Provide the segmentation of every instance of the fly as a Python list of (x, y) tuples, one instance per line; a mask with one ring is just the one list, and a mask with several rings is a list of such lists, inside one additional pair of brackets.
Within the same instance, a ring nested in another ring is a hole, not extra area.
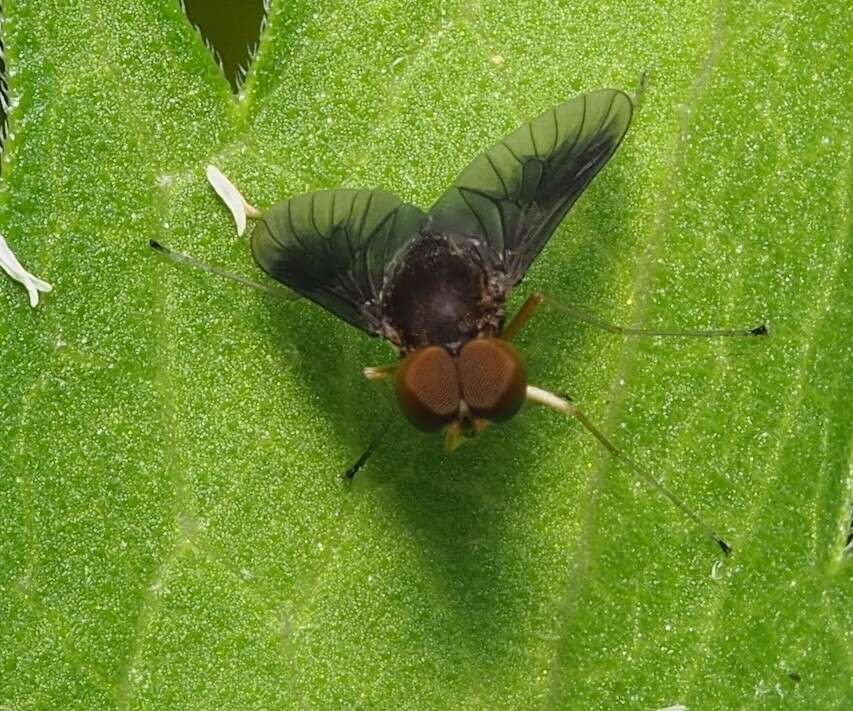
[[(635, 461), (613, 445), (571, 400), (530, 384), (523, 360), (511, 341), (541, 304), (549, 305), (578, 320), (613, 333), (631, 336), (756, 336), (768, 333), (764, 326), (742, 330), (639, 330), (610, 325), (578, 308), (535, 292), (507, 322), (506, 302), (509, 291), (518, 284), (573, 204), (618, 148), (630, 125), (635, 102), (623, 91), (607, 89), (582, 94), (544, 112), (475, 158), (427, 213), (382, 190), (330, 189), (296, 196), (261, 211), (250, 205), (226, 177), (211, 165), (207, 177), (232, 212), (241, 235), (247, 218), (257, 220), (250, 241), (255, 262), (274, 279), (364, 332), (391, 342), (400, 357), (395, 363), (364, 368), (367, 379), (393, 381), (400, 410), (411, 424), (424, 431), (445, 430), (445, 449), (452, 451), (488, 426), (514, 417), (525, 401), (542, 404), (577, 419), (618, 460), (660, 492), (710, 534), (726, 554), (732, 548), (692, 510)], [(172, 251), (152, 241), (152, 246), (174, 258), (270, 292), (275, 290)], [(347, 474), (351, 479), (374, 449), (387, 424)]]

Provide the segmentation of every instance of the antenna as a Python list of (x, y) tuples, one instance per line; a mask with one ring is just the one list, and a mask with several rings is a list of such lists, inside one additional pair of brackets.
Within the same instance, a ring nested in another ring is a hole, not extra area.
[(576, 418), (614, 457), (647, 483), (666, 497), (695, 523), (704, 529), (714, 540), (727, 556), (732, 553), (732, 547), (706, 522), (691, 508), (636, 462), (612, 444), (604, 435), (579, 409), (576, 405), (550, 392), (534, 386), (528, 386), (526, 396), (528, 400), (542, 404)]

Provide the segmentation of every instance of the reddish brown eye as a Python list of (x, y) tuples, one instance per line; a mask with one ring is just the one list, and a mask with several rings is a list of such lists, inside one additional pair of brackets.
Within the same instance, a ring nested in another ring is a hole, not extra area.
[(501, 421), (511, 418), (520, 408), (525, 398), (527, 384), (525, 368), (518, 354), (508, 342), (494, 338), (478, 338), (465, 343), (458, 360), (458, 369), (463, 399), (471, 412), (480, 417), (495, 421)]
[(440, 429), (455, 418), (459, 410), (460, 398), (460, 387), (456, 367), (450, 354), (446, 349), (436, 346), (431, 346), (414, 351), (408, 355), (396, 372), (395, 380), (398, 402), (403, 413), (412, 424), (425, 431), (434, 431)]

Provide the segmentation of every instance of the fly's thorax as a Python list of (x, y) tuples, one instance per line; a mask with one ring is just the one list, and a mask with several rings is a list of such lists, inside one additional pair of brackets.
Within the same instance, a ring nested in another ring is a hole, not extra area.
[(474, 250), (462, 240), (443, 235), (421, 233), (392, 268), (382, 295), (382, 305), (385, 318), (384, 331), (405, 354), (435, 343), (446, 347), (455, 355), (466, 341), (484, 335), (496, 335), (500, 330), (504, 317), (504, 294), (495, 295), (489, 273)]
[(432, 345), (414, 350), (405, 357), (395, 374), (395, 385), (398, 402), (403, 413), (414, 426), (425, 431), (436, 431), (454, 422), (470, 433), (483, 427), (485, 422), (502, 422), (514, 416), (523, 404), (527, 385), (526, 369), (520, 356), (508, 342), (495, 337), (483, 337), (468, 341), (455, 356), (445, 347)]

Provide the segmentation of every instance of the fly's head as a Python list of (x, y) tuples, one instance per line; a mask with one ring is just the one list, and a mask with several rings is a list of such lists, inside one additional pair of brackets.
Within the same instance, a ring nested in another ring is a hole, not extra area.
[(398, 402), (404, 415), (416, 428), (429, 432), (447, 428), (446, 447), (450, 452), (466, 440), (474, 437), (491, 422), (502, 422), (514, 416), (524, 402), (527, 385), (526, 369), (518, 353), (507, 341), (492, 337), (483, 337), (467, 341), (456, 357), (442, 346), (429, 346), (417, 349), (408, 354), (396, 370), (394, 377)]

